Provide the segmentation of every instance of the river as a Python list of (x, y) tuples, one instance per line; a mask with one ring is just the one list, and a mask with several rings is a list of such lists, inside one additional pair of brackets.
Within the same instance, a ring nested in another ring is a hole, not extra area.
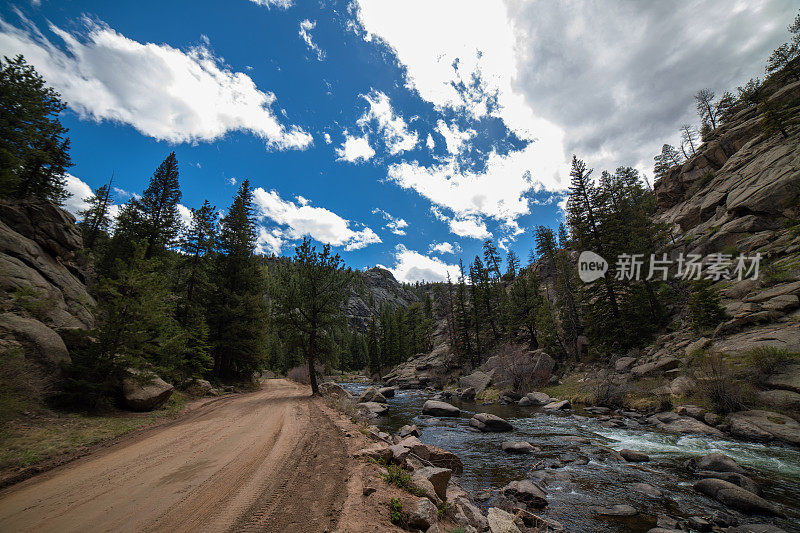
[[(780, 505), (789, 518), (773, 522), (788, 531), (800, 531), (800, 450), (777, 444), (761, 444), (716, 437), (668, 434), (642, 428), (607, 428), (596, 418), (584, 413), (544, 413), (535, 408), (496, 404), (484, 405), (471, 401), (445, 400), (463, 410), (459, 418), (432, 418), (421, 414), (423, 402), (434, 397), (434, 393), (418, 390), (401, 390), (388, 400), (389, 414), (375, 419), (375, 425), (392, 434), (407, 424), (416, 424), (422, 432), (420, 440), (457, 454), (464, 462), (464, 472), (459, 481), (462, 487), (472, 493), (499, 488), (511, 481), (526, 478), (534, 465), (544, 460), (545, 469), (559, 477), (540, 484), (548, 493), (548, 507), (535, 513), (556, 520), (572, 532), (603, 533), (610, 531), (645, 532), (656, 525), (656, 516), (661, 513), (680, 519), (695, 516), (708, 516), (715, 510), (725, 511), (744, 523), (769, 522), (768, 518), (742, 515), (694, 491), (691, 484), (699, 479), (682, 467), (686, 459), (717, 451), (726, 454), (751, 471), (750, 475), (761, 487), (765, 498)], [(510, 433), (480, 433), (471, 430), (467, 422), (475, 412), (489, 412), (504, 418), (515, 426)], [(644, 463), (616, 462), (603, 453), (607, 448), (618, 450), (628, 448), (649, 454), (651, 461)], [(628, 503), (640, 512), (633, 518), (601, 517), (592, 510), (592, 506), (608, 506)], [(502, 452), (501, 443), (506, 440), (525, 440), (542, 450), (534, 454), (518, 455)], [(636, 483), (649, 483), (664, 493), (661, 497), (648, 496), (631, 487)], [(363, 383), (341, 383), (346, 388), (358, 396), (369, 384)], [(563, 440), (568, 435), (583, 437), (593, 441), (590, 445)], [(558, 463), (564, 465), (554, 469), (548, 467)], [(491, 505), (491, 499), (482, 506)]]

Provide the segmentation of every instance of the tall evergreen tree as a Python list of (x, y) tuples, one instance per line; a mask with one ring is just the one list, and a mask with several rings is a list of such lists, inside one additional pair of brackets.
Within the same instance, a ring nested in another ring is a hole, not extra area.
[(208, 320), (210, 327), (215, 374), (226, 379), (247, 377), (259, 367), (265, 355), (267, 309), (265, 296), (266, 282), (255, 255), (256, 237), (252, 190), (248, 180), (244, 180), (241, 185), (226, 216), (220, 221), (219, 250), (213, 276), (215, 291), (209, 303), (210, 310)]
[(0, 160), (0, 194), (20, 198), (38, 198), (61, 204), (68, 196), (66, 189), (66, 169), (72, 165), (69, 153), (70, 142), (66, 135), (68, 131), (59, 121), (58, 116), (66, 106), (61, 100), (59, 94), (45, 83), (44, 79), (24, 60), (23, 56), (19, 55), (12, 59), (6, 57), (0, 61)]
[(110, 227), (110, 217), (109, 213), (110, 201), (110, 190), (113, 179), (113, 175), (109, 183), (98, 188), (94, 192), (92, 196), (83, 199), (87, 206), (87, 208), (79, 213), (82, 219), (80, 226), (82, 227), (84, 235), (84, 243), (86, 248), (93, 249), (99, 236), (102, 234), (107, 235)]
[(315, 368), (315, 363), (331, 351), (331, 332), (340, 325), (342, 318), (341, 309), (348, 296), (348, 289), (352, 274), (342, 268), (342, 261), (338, 254), (332, 255), (328, 244), (323, 245), (322, 251), (318, 253), (309, 238), (305, 238), (299, 247), (295, 247), (294, 268), (286, 270), (275, 299), (278, 320), (287, 328), (295, 343), (301, 347), (306, 356), (313, 394), (317, 394), (318, 390)]

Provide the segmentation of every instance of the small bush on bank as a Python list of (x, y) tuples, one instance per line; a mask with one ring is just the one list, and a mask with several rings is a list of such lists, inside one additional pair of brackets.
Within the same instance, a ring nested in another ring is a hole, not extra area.
[(720, 303), (721, 298), (717, 287), (709, 280), (701, 280), (695, 282), (689, 298), (689, 316), (693, 329), (700, 332), (711, 330), (721, 323), (725, 318), (725, 312)]
[(289, 370), (287, 374), (287, 378), (291, 380), (302, 384), (309, 385), (310, 383), (310, 379), (308, 370), (307, 365), (302, 365), (293, 368)]
[(756, 380), (761, 382), (770, 376), (781, 371), (790, 364), (795, 363), (800, 363), (800, 353), (790, 351), (772, 346), (766, 346), (749, 349), (742, 354), (743, 363), (752, 371)]
[(697, 385), (698, 394), (717, 414), (725, 414), (744, 409), (751, 403), (754, 396), (752, 387), (745, 381), (741, 379), (733, 365), (721, 354), (717, 352), (697, 351), (692, 358), (696, 361), (696, 368), (694, 374)]
[(402, 468), (400, 465), (392, 464), (387, 465), (387, 472), (381, 475), (382, 479), (387, 482), (418, 496), (424, 495), (424, 491), (423, 491), (413, 484), (410, 473)]
[(389, 505), (390, 517), (390, 521), (394, 524), (403, 527), (406, 521), (404, 516), (402, 502), (396, 498), (392, 498)]

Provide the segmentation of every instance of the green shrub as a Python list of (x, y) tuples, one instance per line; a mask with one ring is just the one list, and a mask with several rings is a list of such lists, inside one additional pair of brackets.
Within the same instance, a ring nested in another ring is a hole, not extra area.
[(421, 496), (425, 492), (413, 484), (410, 473), (402, 468), (400, 465), (392, 464), (387, 465), (387, 472), (382, 475), (382, 479), (388, 483), (392, 484), (413, 494)]
[(796, 362), (800, 362), (800, 353), (790, 351), (772, 346), (764, 346), (747, 350), (742, 355), (743, 362), (755, 375), (756, 380), (761, 381), (770, 376), (780, 371), (790, 364)]
[(726, 318), (724, 309), (720, 305), (720, 296), (718, 288), (709, 280), (699, 280), (694, 283), (694, 286), (689, 298), (689, 314), (692, 326), (697, 331), (705, 331), (714, 328)]
[(404, 524), (404, 519), (402, 502), (396, 498), (392, 498), (389, 505), (390, 511), (390, 520), (393, 524), (400, 525)]
[(717, 413), (725, 414), (746, 408), (754, 396), (752, 387), (740, 378), (732, 364), (721, 354), (717, 352), (696, 351), (691, 355), (696, 366), (694, 375), (699, 396)]

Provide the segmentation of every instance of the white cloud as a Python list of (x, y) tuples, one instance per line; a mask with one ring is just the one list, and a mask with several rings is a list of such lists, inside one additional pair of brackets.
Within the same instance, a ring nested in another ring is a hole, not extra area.
[(373, 214), (380, 214), (387, 222), (385, 228), (390, 230), (394, 234), (402, 236), (406, 235), (406, 232), (404, 228), (408, 228), (408, 223), (404, 219), (395, 217), (383, 210), (375, 207), (372, 211)]
[(334, 246), (343, 246), (346, 251), (361, 249), (371, 244), (383, 242), (368, 226), (358, 230), (352, 229), (350, 221), (325, 208), (299, 204), (289, 200), (285, 200), (274, 190), (268, 192), (259, 187), (254, 190), (254, 202), (257, 208), (257, 213), (260, 218), (266, 218), (281, 226), (285, 226), (277, 236), (274, 232), (270, 234), (273, 238), (272, 242), (260, 234), (259, 237), (264, 245), (275, 248), (278, 237), (290, 240), (295, 240), (308, 236), (322, 243), (328, 243)]
[(433, 253), (446, 254), (455, 254), (461, 252), (461, 248), (457, 243), (455, 244), (449, 242), (445, 242), (439, 243), (433, 242), (429, 247), (429, 251)]
[(300, 24), (299, 35), (311, 51), (315, 53), (319, 61), (323, 61), (325, 58), (325, 52), (319, 48), (317, 44), (312, 40), (311, 32), (316, 26), (316, 21), (313, 22), (308, 19), (304, 19)]
[(298, 203), (302, 206), (306, 206), (306, 205), (310, 204), (310, 200), (300, 195), (298, 195), (295, 197)]
[(356, 137), (350, 136), (345, 130), (345, 141), (340, 148), (336, 148), (336, 152), (339, 157), (337, 160), (342, 160), (350, 162), (356, 162), (359, 160), (366, 161), (370, 159), (375, 155), (375, 151), (369, 144), (367, 136), (361, 137)]
[(444, 137), (447, 149), (450, 154), (457, 154), (461, 152), (464, 146), (462, 146), (478, 133), (473, 129), (469, 129), (462, 132), (456, 124), (448, 126), (443, 120), (439, 120), (437, 124), (437, 131)]
[(332, 140), (330, 134), (326, 132), (326, 133), (323, 134), (324, 138), (324, 142), (327, 144), (332, 144)]
[(184, 227), (190, 227), (192, 219), (191, 210), (187, 207), (181, 204), (178, 204), (177, 207), (181, 221)]
[(257, 252), (263, 254), (270, 254), (279, 255), (285, 242), (283, 238), (283, 234), (280, 229), (274, 228), (269, 231), (263, 227), (259, 227), (259, 233), (257, 238), (256, 249)]
[(471, 216), (465, 216), (467, 217), (454, 218), (449, 221), (449, 228), (451, 232), (458, 236), (479, 239), (486, 239), (492, 237), (492, 233), (488, 231), (485, 223), (480, 218)]
[(66, 180), (65, 185), (67, 192), (71, 195), (64, 203), (64, 208), (79, 219), (79, 212), (88, 208), (88, 204), (83, 199), (93, 197), (93, 192), (90, 186), (78, 178), (68, 173), (64, 176)]
[(453, 280), (457, 279), (459, 274), (459, 269), (457, 265), (448, 264), (438, 258), (425, 256), (416, 251), (410, 250), (400, 243), (396, 248), (394, 256), (395, 260), (395, 266), (389, 269), (398, 281), (410, 283), (421, 281), (437, 282), (446, 281), (448, 272)]
[(377, 125), (377, 131), (382, 134), (390, 154), (395, 155), (414, 148), (418, 142), (418, 132), (408, 130), (408, 126), (403, 118), (395, 113), (387, 95), (379, 91), (373, 89), (369, 95), (361, 95), (368, 103), (370, 107), (357, 122), (362, 129), (367, 127), (370, 122), (375, 121)]
[(313, 142), (313, 137), (298, 126), (285, 127), (277, 119), (271, 108), (277, 97), (272, 93), (259, 90), (251, 78), (244, 73), (232, 71), (204, 45), (182, 51), (166, 44), (142, 43), (128, 38), (105, 25), (85, 20), (85, 35), (79, 36), (51, 24), (48, 29), (65, 43), (62, 50), (29, 23), (27, 29), (20, 29), (0, 19), (0, 49), (10, 55), (22, 53), (83, 119), (106, 120), (128, 124), (147, 136), (175, 143), (215, 140), (232, 131), (246, 131), (262, 138), (270, 149), (304, 149)]
[(432, 151), (435, 147), (435, 142), (433, 136), (429, 133), (427, 137), (426, 144), (427, 148)]
[(236, 185), (237, 181), (235, 177), (231, 177), (226, 180), (229, 185), (234, 186)]
[(249, 0), (258, 5), (270, 8), (274, 6), (280, 9), (287, 9), (295, 4), (293, 0)]

